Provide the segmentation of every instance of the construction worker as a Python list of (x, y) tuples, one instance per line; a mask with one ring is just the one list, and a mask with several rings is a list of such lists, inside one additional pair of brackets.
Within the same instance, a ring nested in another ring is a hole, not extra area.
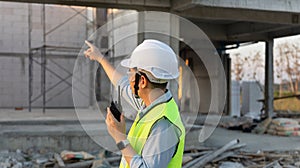
[(92, 60), (98, 61), (102, 66), (112, 83), (116, 86), (120, 86), (122, 95), (138, 112), (129, 132), (126, 137), (125, 119), (122, 112), (120, 123), (113, 116), (109, 108), (107, 108), (106, 125), (109, 133), (115, 141), (122, 154), (122, 159), (120, 165), (121, 168), (125, 167), (140, 168), (158, 168), (169, 167), (174, 168), (181, 167), (184, 148), (185, 130), (181, 120), (177, 105), (172, 97), (171, 93), (167, 88), (167, 83), (171, 80), (179, 77), (178, 65), (178, 61), (175, 53), (168, 45), (158, 40), (148, 39), (136, 47), (132, 53), (130, 58), (122, 61), (120, 65), (129, 68), (128, 75), (123, 77), (108, 61), (100, 52), (98, 48), (86, 41), (86, 43), (90, 48), (85, 51), (85, 56)]

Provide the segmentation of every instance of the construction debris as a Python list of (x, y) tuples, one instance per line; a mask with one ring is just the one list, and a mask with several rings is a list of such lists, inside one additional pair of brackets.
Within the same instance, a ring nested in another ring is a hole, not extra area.
[(240, 130), (244, 132), (250, 132), (259, 134), (263, 134), (267, 133), (272, 135), (283, 136), (300, 136), (300, 127), (299, 120), (295, 119), (283, 118), (275, 118), (277, 119), (267, 118), (259, 123), (258, 123), (250, 118), (246, 117), (241, 117), (237, 118), (225, 118), (221, 120), (219, 125), (225, 128), (232, 130)]
[(0, 151), (0, 168), (54, 168), (52, 167), (59, 168), (91, 168), (89, 167), (96, 168), (110, 168), (115, 166), (119, 164), (120, 160), (120, 156), (106, 151), (92, 152), (95, 154), (90, 154), (86, 152), (81, 151), (83, 152), (62, 151), (60, 155), (57, 153), (52, 152), (48, 149), (42, 149), (38, 150), (33, 148), (31, 148), (26, 151), (17, 150), (13, 151), (4, 150)]
[[(43, 157), (41, 153), (37, 153), (33, 155), (29, 156), (28, 154), (24, 153), (20, 150), (13, 151), (3, 150), (1, 151), (0, 152), (0, 167), (3, 168), (29, 168), (34, 167), (35, 164), (40, 164), (36, 162), (42, 162), (44, 161)], [(29, 158), (30, 156), (30, 160), (29, 162)]]
[(255, 133), (260, 134), (264, 134), (266, 131), (268, 127), (272, 121), (272, 119), (270, 118), (265, 119), (263, 122), (262, 122), (257, 125), (252, 132)]
[[(218, 149), (204, 149), (198, 148), (185, 150), (183, 162), (183, 168), (201, 168), (199, 167), (210, 168), (218, 167), (227, 168), (242, 168), (246, 167), (255, 168), (278, 168), (285, 167), (294, 168), (299, 167), (300, 163), (300, 151), (265, 151), (249, 152), (244, 150), (243, 148), (247, 144), (242, 144), (237, 140), (233, 140), (222, 147)], [(194, 152), (197, 155), (193, 155)]]
[(238, 139), (230, 142), (221, 148), (217, 150), (209, 152), (189, 162), (185, 165), (184, 164), (183, 168), (190, 168), (195, 166), (196, 164), (197, 166), (198, 167), (202, 167), (208, 163), (209, 162), (210, 162), (217, 157), (235, 145), (239, 143), (239, 141)]
[(251, 132), (251, 131), (256, 125), (256, 123), (254, 123), (252, 118), (248, 117), (223, 117), (223, 118), (220, 122), (220, 126), (221, 126), (228, 129), (233, 130), (242, 130), (244, 132)]
[(233, 162), (222, 162), (219, 168), (244, 168), (244, 166), (242, 164)]
[(65, 166), (64, 162), (59, 154), (55, 153), (54, 152), (54, 157), (57, 162), (60, 168), (61, 167), (65, 167)]
[(96, 158), (90, 154), (86, 152), (80, 152), (66, 151), (62, 151), (60, 157), (61, 155), (61, 158), (65, 161), (76, 159), (89, 160)]
[[(225, 168), (242, 168), (246, 167), (255, 168), (279, 168), (283, 167), (292, 168), (296, 168), (300, 166), (300, 151), (265, 151), (249, 152), (243, 148), (247, 145), (236, 139), (231, 141), (220, 148), (215, 148), (199, 146), (192, 146), (186, 147), (183, 158), (183, 168), (201, 168), (199, 167), (210, 168), (218, 167)], [(48, 149), (42, 149), (38, 150), (34, 149), (30, 149), (26, 151), (17, 150), (13, 151), (4, 150), (0, 151), (0, 168), (78, 168), (109, 168), (118, 167), (121, 158), (120, 155), (106, 151), (95, 151), (90, 153), (86, 152), (80, 152), (64, 151), (60, 154), (52, 152)], [(64, 160), (64, 154), (79, 154), (85, 154), (86, 159), (83, 157), (74, 157), (71, 159)]]

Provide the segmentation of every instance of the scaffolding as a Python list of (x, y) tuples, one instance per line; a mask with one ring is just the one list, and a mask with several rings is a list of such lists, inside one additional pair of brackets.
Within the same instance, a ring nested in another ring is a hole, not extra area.
[[(50, 30), (46, 31), (46, 9), (47, 5), (45, 4), (42, 5), (41, 13), (42, 27), (42, 43), (40, 47), (32, 48), (32, 4), (28, 3), (28, 45), (29, 49), (28, 58), (28, 73), (29, 77), (28, 84), (28, 108), (30, 113), (32, 109), (32, 104), (38, 100), (42, 99), (42, 106), (43, 112), (45, 114), (46, 104), (54, 98), (60, 95), (72, 85), (68, 80), (73, 76), (73, 72), (71, 72), (50, 58), (49, 60), (63, 71), (67, 73), (67, 76), (64, 77), (47, 67), (47, 59), (56, 55), (54, 54), (49, 54), (50, 50), (51, 52), (55, 51), (59, 53), (55, 56), (64, 57), (68, 57), (72, 56), (68, 53), (71, 53), (76, 56), (79, 52), (81, 48), (76, 47), (64, 46), (55, 46), (47, 45), (46, 37), (50, 34), (54, 32), (59, 28), (67, 23), (77, 16), (83, 17), (86, 21), (86, 30), (85, 35), (87, 40), (90, 29), (95, 30), (96, 26), (94, 19), (88, 18), (88, 11), (87, 7), (83, 9), (79, 10), (74, 8), (70, 6), (66, 6), (71, 10), (75, 12), (75, 13), (56, 26)], [(37, 96), (33, 97), (33, 65), (34, 63), (40, 66), (41, 74), (41, 91)], [(50, 73), (60, 80), (54, 84), (46, 89), (46, 72)], [(63, 83), (67, 84), (67, 87), (60, 92), (46, 99), (46, 93), (56, 88)], [(80, 92), (88, 98), (89, 96), (82, 92), (77, 88), (73, 88)], [(86, 11), (86, 16), (82, 13)]]

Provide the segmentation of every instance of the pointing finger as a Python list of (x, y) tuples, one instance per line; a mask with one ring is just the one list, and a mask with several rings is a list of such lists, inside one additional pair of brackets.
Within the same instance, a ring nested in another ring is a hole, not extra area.
[(94, 45), (89, 42), (90, 41), (85, 40), (85, 42), (89, 47), (94, 48)]

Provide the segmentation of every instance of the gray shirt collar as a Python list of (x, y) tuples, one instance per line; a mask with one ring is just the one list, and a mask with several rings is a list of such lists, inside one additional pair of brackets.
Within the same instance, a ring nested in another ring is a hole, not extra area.
[(170, 90), (167, 90), (167, 92), (161, 96), (159, 97), (154, 101), (147, 107), (144, 105), (143, 107), (138, 114), (139, 114), (139, 118), (141, 118), (151, 109), (155, 106), (162, 103), (166, 102), (172, 98), (172, 94), (171, 94)]

